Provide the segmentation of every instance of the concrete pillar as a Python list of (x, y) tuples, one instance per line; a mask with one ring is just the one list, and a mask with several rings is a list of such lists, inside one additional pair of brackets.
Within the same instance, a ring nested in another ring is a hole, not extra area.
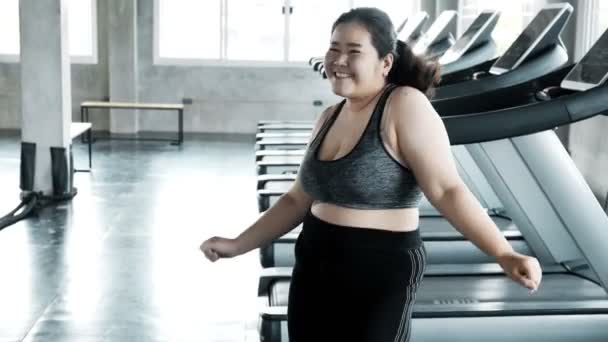
[[(63, 192), (71, 187), (70, 137), (71, 109), (71, 84), (67, 24), (67, 4), (65, 0), (20, 0), (20, 40), (22, 131), (22, 189), (41, 192), (47, 195), (53, 194), (53, 183), (59, 182), (63, 189), (55, 189), (56, 191)], [(51, 159), (51, 149), (55, 155), (55, 164)], [(24, 181), (24, 174), (29, 177)], [(24, 182), (29, 186), (24, 187)]]
[[(109, 36), (108, 48), (109, 90), (111, 102), (137, 102), (138, 75), (137, 50), (137, 0), (108, 0)], [(138, 118), (137, 111), (127, 110), (110, 110), (110, 133), (133, 134), (138, 133)]]

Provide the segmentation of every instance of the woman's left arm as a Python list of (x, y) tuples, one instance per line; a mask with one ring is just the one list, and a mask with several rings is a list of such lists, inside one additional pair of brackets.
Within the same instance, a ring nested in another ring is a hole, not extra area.
[(493, 221), (461, 179), (455, 166), (448, 136), (443, 121), (424, 94), (414, 88), (403, 87), (396, 90), (392, 97), (388, 113), (396, 134), (399, 153), (413, 172), (420, 187), (429, 201), (453, 226), (485, 253), (496, 258), (499, 264), (512, 279), (533, 290), (538, 288), (542, 275), (538, 261), (534, 258), (515, 252)]

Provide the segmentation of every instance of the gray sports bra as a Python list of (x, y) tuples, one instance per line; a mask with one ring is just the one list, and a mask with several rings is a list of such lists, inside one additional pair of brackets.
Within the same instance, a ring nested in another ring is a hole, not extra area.
[(360, 209), (385, 209), (418, 207), (422, 197), (422, 193), (412, 172), (401, 164), (390, 155), (383, 143), (380, 133), (380, 126), (383, 112), (388, 96), (397, 86), (389, 85), (382, 94), (361, 137), (351, 152), (339, 159), (335, 160), (325, 161), (318, 158), (319, 149), (328, 131), (336, 120), (344, 105), (345, 100), (340, 103), (331, 117), (326, 121), (310, 144), (299, 170), (299, 174), (303, 189), (316, 200), (341, 206)]

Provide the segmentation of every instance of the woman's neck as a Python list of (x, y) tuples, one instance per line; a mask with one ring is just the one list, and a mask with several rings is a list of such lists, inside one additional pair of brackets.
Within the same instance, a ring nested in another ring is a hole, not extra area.
[(383, 84), (378, 87), (364, 95), (355, 97), (347, 98), (346, 102), (346, 106), (349, 112), (354, 113), (359, 113), (366, 110), (370, 104), (374, 102), (380, 95), (384, 90), (387, 84)]

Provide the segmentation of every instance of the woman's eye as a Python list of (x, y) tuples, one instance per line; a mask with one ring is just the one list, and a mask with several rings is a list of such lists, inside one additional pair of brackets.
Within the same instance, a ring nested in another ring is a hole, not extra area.
[(361, 52), (358, 50), (350, 50), (349, 53), (357, 54)]

